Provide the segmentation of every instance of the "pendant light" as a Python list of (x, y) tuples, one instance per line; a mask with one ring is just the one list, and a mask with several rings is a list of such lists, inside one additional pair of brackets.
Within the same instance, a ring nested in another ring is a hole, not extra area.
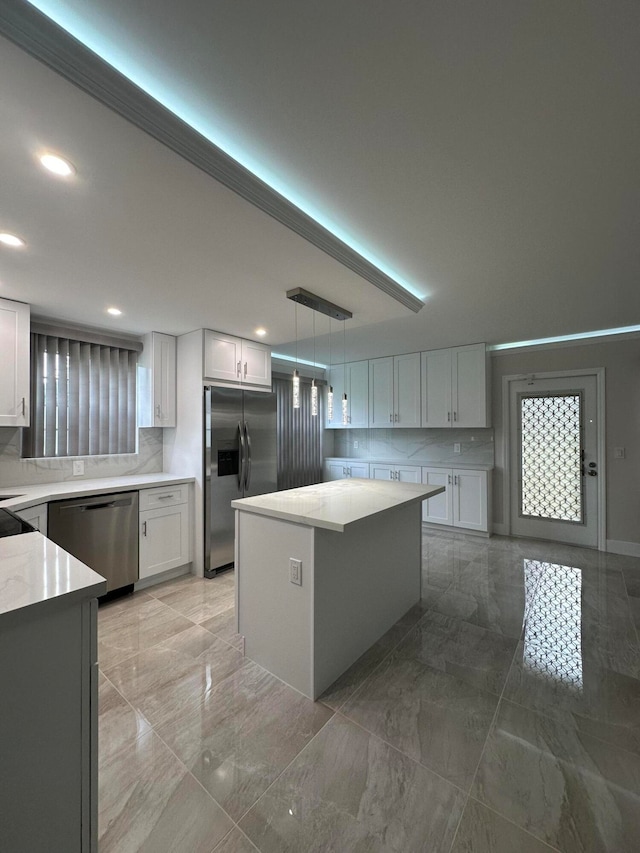
[[(311, 416), (317, 416), (319, 408), (318, 403), (318, 388), (315, 382), (315, 375), (312, 379), (311, 388)], [(314, 370), (315, 372), (316, 358), (316, 348), (315, 315), (315, 310), (313, 313), (313, 356)]]
[(296, 409), (300, 409), (300, 379), (297, 367), (298, 363), (298, 338), (297, 315), (297, 303), (295, 303), (295, 326), (296, 348), (296, 368), (294, 369), (292, 381), (292, 386), (293, 408)]
[[(327, 396), (327, 421), (329, 424), (333, 421), (334, 411), (334, 394), (332, 385), (329, 385)], [(331, 343), (331, 316), (329, 319), (329, 371), (331, 375), (332, 366)]]
[(343, 325), (343, 390), (344, 388), (342, 399), (342, 425), (348, 425), (348, 404), (346, 388), (346, 321), (342, 321), (345, 325)]

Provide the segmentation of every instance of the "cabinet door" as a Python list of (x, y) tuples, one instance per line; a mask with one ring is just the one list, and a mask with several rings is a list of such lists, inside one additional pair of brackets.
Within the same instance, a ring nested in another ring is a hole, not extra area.
[(453, 522), (455, 526), (486, 532), (488, 528), (487, 507), (487, 471), (460, 470), (455, 468), (452, 472), (454, 482), (453, 493)]
[(348, 476), (347, 467), (347, 460), (330, 460), (324, 462), (324, 482), (344, 479)]
[(369, 428), (388, 428), (393, 425), (394, 399), (393, 377), (394, 372), (393, 357), (374, 359), (369, 361)]
[(152, 332), (153, 338), (153, 419), (154, 426), (165, 427), (174, 427), (176, 423), (176, 340), (174, 336)]
[(333, 390), (333, 417), (329, 422), (328, 415), (328, 410), (325, 404), (326, 420), (326, 424), (327, 428), (343, 428), (341, 403), (344, 390), (344, 378), (345, 372), (342, 366), (334, 366), (331, 370), (327, 371), (327, 389), (332, 386)]
[(370, 478), (369, 469), (369, 462), (356, 462), (352, 460), (347, 460), (347, 464), (350, 478), (359, 478), (368, 479)]
[(242, 369), (242, 341), (238, 338), (221, 334), (210, 330), (205, 330), (204, 337), (204, 375), (206, 379), (227, 381), (240, 384)]
[(486, 349), (484, 344), (476, 344), (467, 346), (454, 348), (452, 352), (452, 393), (453, 425), (459, 427), (485, 427), (489, 425), (489, 415), (487, 403)]
[(452, 500), (452, 475), (450, 470), (422, 467), (422, 484), (447, 487), (445, 492), (423, 501), (422, 508), (422, 520), (425, 522), (448, 525), (453, 525)]
[(451, 394), (452, 390), (451, 363), (451, 350), (446, 349), (423, 352), (421, 356), (422, 410), (422, 427), (452, 427), (452, 417)]
[(386, 480), (390, 481), (394, 479), (395, 468), (391, 465), (372, 463), (369, 466), (370, 479), (382, 480)]
[(0, 298), (0, 426), (29, 426), (30, 402), (30, 372), (29, 368), (30, 354), (30, 310), (29, 305)]
[(394, 427), (421, 427), (421, 412), (420, 353), (415, 353), (394, 357)]
[(242, 383), (257, 386), (270, 388), (272, 383), (271, 370), (271, 350), (269, 346), (261, 343), (251, 341), (243, 340), (241, 347)]
[(186, 564), (190, 561), (190, 538), (189, 507), (187, 503), (177, 506), (150, 510), (140, 513), (139, 578), (143, 579)]
[(411, 483), (416, 483), (418, 484), (422, 482), (422, 471), (421, 467), (415, 466), (409, 466), (395, 465), (396, 478), (395, 479), (400, 482)]
[(349, 428), (364, 428), (368, 427), (369, 409), (369, 398), (368, 361), (353, 362), (346, 365), (347, 371), (347, 385), (349, 420), (348, 424)]

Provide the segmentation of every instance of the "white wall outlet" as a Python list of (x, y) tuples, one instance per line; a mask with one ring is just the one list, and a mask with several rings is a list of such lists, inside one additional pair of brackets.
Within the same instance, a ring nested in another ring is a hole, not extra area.
[(302, 561), (294, 558), (290, 558), (290, 582), (297, 585), (302, 585), (302, 579), (301, 575), (302, 565)]
[(359, 445), (359, 441), (358, 440), (354, 440), (353, 445), (354, 449), (358, 449)]
[(460, 454), (461, 452), (461, 444), (459, 443), (454, 443), (453, 448), (454, 455), (455, 454)]
[(84, 475), (84, 460), (74, 460), (72, 464), (72, 470), (73, 476), (80, 476)]
[(625, 448), (623, 447), (617, 447), (615, 448), (614, 449), (614, 458), (621, 459), (625, 458)]

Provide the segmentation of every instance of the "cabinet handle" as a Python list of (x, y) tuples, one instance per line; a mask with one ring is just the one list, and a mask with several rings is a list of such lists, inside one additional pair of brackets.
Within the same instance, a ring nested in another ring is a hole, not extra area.
[(247, 377), (248, 367), (248, 362), (245, 362), (244, 365), (244, 375), (245, 379)]
[(448, 484), (451, 485), (452, 483), (452, 478), (450, 474), (448, 476)]
[(143, 536), (147, 537), (147, 523), (148, 522), (144, 521), (142, 527), (142, 532)]
[(239, 360), (237, 363), (237, 375), (239, 379), (241, 376), (241, 363)]
[(161, 417), (161, 408), (159, 403), (156, 407), (157, 418), (160, 419)]
[(346, 467), (343, 467), (343, 474), (346, 478), (347, 475), (347, 471)]
[(352, 475), (352, 471), (351, 467), (348, 467), (347, 472), (348, 470), (348, 476), (351, 477)]
[(172, 493), (170, 494), (166, 494), (158, 496), (158, 500), (166, 500), (174, 498), (174, 494)]
[(454, 418), (453, 416), (454, 422), (458, 421), (457, 420), (457, 413), (455, 410), (453, 413)]
[(447, 421), (450, 422), (451, 420), (451, 412), (448, 412), (447, 415)]
[(454, 475), (454, 485), (459, 485), (458, 482), (458, 475)]
[(22, 397), (22, 404), (21, 402), (22, 410), (22, 416), (25, 417), (26, 415), (26, 402), (25, 397)]
[(393, 423), (393, 415), (394, 414), (390, 413), (389, 418), (390, 423)]
[(394, 473), (391, 469), (389, 472), (389, 478), (390, 480), (394, 479)]
[(399, 420), (399, 416), (396, 412), (396, 414), (394, 414), (394, 422), (398, 422)]

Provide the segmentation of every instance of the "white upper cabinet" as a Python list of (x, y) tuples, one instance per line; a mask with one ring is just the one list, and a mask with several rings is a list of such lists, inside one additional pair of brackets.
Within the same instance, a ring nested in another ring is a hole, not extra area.
[(271, 388), (272, 381), (271, 372), (271, 351), (268, 345), (242, 339), (205, 329), (204, 336), (204, 379), (249, 386)]
[(28, 304), (0, 299), (0, 426), (29, 427), (30, 407), (30, 344), (29, 340), (30, 324), (30, 309)]
[(488, 392), (486, 348), (484, 343), (460, 347), (422, 352), (422, 427), (486, 427), (490, 425), (490, 416)]
[(375, 428), (404, 427), (421, 427), (420, 402), (420, 353), (414, 353), (398, 356), (369, 360), (369, 427)]
[[(360, 361), (341, 365), (337, 365), (327, 372), (327, 390), (330, 386), (333, 388), (334, 400), (333, 418), (329, 421), (327, 411), (327, 420), (326, 424), (328, 428), (366, 428), (368, 424), (369, 398), (368, 389), (368, 361)], [(343, 424), (342, 415), (342, 396), (346, 391), (347, 397), (347, 424)]]
[(176, 337), (156, 332), (152, 332), (144, 336), (143, 350), (138, 363), (138, 427), (176, 427)]

